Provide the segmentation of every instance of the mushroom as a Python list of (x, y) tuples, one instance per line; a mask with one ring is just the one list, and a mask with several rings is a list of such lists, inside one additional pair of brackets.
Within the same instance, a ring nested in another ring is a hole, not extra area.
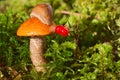
[(46, 64), (45, 57), (44, 59), (44, 54), (46, 46), (45, 36), (50, 35), (48, 34), (54, 33), (59, 34), (63, 36), (67, 36), (68, 34), (68, 29), (65, 27), (61, 25), (56, 26), (56, 25), (53, 21), (52, 23), (53, 16), (53, 12), (52, 8), (49, 4), (43, 3), (41, 4), (39, 4), (34, 7), (30, 15), (30, 18), (22, 24), (20, 26), (18, 29), (17, 34), (19, 36), (29, 36), (30, 38), (30, 57), (32, 62), (35, 67), (36, 71), (41, 72), (45, 72), (46, 70), (44, 66), (42, 65)]

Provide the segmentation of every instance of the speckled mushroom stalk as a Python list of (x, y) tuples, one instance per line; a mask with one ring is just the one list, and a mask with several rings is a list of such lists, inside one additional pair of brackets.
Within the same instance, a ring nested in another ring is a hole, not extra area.
[(43, 57), (46, 47), (46, 43), (44, 35), (45, 36), (55, 32), (58, 34), (60, 34), (64, 36), (67, 36), (68, 35), (68, 31), (65, 27), (64, 29), (64, 26), (59, 26), (55, 27), (57, 26), (52, 22), (53, 16), (53, 12), (52, 7), (48, 4), (46, 4), (42, 3), (44, 4), (39, 4), (34, 7), (30, 15), (30, 19), (29, 19), (22, 24), (19, 28), (17, 32), (17, 35), (20, 36), (30, 36), (30, 57), (32, 62), (35, 67), (35, 69), (39, 72), (45, 72), (46, 70), (44, 66), (46, 63), (44, 56)]
[(45, 39), (44, 37), (31, 37), (30, 40), (30, 54), (31, 52), (30, 56), (31, 60), (37, 71), (41, 72), (45, 72), (45, 69), (44, 64), (46, 64), (46, 62), (44, 58), (43, 54), (45, 51), (46, 44)]

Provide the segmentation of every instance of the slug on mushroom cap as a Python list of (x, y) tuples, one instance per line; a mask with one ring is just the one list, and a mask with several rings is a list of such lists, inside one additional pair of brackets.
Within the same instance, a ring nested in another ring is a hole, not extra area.
[(48, 4), (43, 5), (45, 4), (39, 4), (35, 6), (32, 11), (30, 15), (32, 17), (37, 17), (38, 19), (42, 21), (42, 23), (49, 25), (53, 24), (52, 23), (53, 17), (53, 12), (52, 7)]

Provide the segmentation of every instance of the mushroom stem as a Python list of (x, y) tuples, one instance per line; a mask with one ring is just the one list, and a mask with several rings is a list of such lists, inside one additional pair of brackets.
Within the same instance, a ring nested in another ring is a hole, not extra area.
[(39, 72), (45, 72), (45, 67), (42, 65), (46, 64), (43, 54), (45, 51), (45, 45), (46, 47), (45, 42), (46, 44), (45, 39), (44, 37), (31, 37), (30, 40), (30, 57), (32, 62), (35, 67), (35, 69)]

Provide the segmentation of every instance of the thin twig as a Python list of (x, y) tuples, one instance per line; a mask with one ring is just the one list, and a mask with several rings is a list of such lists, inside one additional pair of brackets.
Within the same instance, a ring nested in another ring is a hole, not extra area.
[(60, 11), (61, 14), (64, 14), (77, 16), (82, 16), (82, 14), (73, 12), (67, 11)]

